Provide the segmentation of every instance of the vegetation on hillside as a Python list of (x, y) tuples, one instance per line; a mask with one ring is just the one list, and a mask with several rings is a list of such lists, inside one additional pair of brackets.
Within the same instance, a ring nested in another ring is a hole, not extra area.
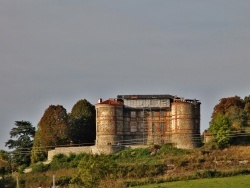
[(52, 182), (52, 176), (55, 175), (57, 186), (80, 187), (122, 187), (132, 186), (158, 182), (164, 182), (195, 179), (217, 177), (222, 177), (231, 176), (239, 174), (250, 174), (250, 146), (234, 146), (224, 150), (216, 149), (209, 149), (205, 147), (193, 150), (187, 150), (179, 149), (166, 145), (161, 146), (153, 146), (150, 148), (130, 149), (126, 149), (111, 155), (93, 155), (85, 154), (65, 156), (61, 154), (54, 157), (53, 161), (49, 164), (38, 163), (32, 165), (33, 171), (27, 174), (21, 174), (19, 177), (21, 184), (28, 188), (40, 186), (50, 186)]

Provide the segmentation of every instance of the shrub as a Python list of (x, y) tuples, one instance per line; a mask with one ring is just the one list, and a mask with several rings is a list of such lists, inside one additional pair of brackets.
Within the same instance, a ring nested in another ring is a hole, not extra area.
[(16, 183), (12, 176), (8, 175), (7, 177), (6, 175), (4, 179), (0, 179), (0, 186), (1, 188), (8, 187), (15, 187), (16, 185)]
[(58, 154), (57, 156), (56, 154), (50, 164), (50, 169), (52, 170), (56, 170), (62, 168), (67, 168), (69, 167), (68, 158), (67, 156), (62, 154)]
[(69, 166), (71, 168), (76, 168), (81, 160), (86, 154), (82, 154), (84, 153), (76, 155), (75, 154), (74, 159), (72, 155), (72, 158), (70, 155), (70, 160), (71, 158)]
[(30, 167), (32, 167), (32, 172), (35, 173), (40, 172), (44, 172), (48, 170), (49, 166), (50, 165), (45, 165), (41, 162), (37, 162), (39, 163), (34, 164)]
[(143, 160), (151, 157), (150, 154), (149, 148), (138, 148), (136, 149), (126, 149), (122, 151), (116, 153), (112, 155), (111, 156), (112, 160), (115, 160), (117, 162), (134, 162), (143, 161)]
[(207, 170), (203, 172), (197, 172), (195, 175), (196, 178), (208, 178), (221, 177), (222, 175), (222, 173), (216, 170)]
[(102, 179), (108, 178), (112, 178), (116, 177), (116, 172), (115, 172), (117, 165), (114, 161), (109, 159), (109, 156), (103, 155), (84, 155), (80, 162), (78, 166), (78, 173), (71, 181), (71, 183), (76, 183), (84, 186), (85, 187), (91, 188), (92, 187), (96, 187)]
[(161, 150), (166, 152), (165, 153), (165, 154), (169, 154), (169, 153), (176, 156), (177, 155), (183, 155), (191, 153), (191, 152), (190, 150), (177, 148), (170, 145), (162, 145)]
[(67, 176), (63, 176), (56, 178), (56, 182), (55, 182), (57, 186), (61, 186), (68, 185), (70, 183), (71, 177)]
[(22, 172), (23, 174), (26, 167), (26, 165), (22, 165), (18, 167), (18, 171), (21, 175)]

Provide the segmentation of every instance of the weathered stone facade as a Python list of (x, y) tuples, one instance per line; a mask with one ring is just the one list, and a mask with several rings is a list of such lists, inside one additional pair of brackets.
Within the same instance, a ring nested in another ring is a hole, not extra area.
[(96, 106), (96, 128), (97, 132), (96, 141), (96, 146), (107, 145), (113, 145), (150, 144), (170, 143), (179, 148), (184, 148), (191, 149), (200, 146), (200, 102), (197, 100), (189, 100), (168, 95), (118, 95), (116, 99), (111, 99), (104, 101), (101, 100)]

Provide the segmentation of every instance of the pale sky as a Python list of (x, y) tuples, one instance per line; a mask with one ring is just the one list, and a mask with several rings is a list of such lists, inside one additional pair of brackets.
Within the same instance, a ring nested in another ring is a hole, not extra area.
[(250, 69), (250, 0), (244, 0), (139, 0), (128, 0), (124, 1), (114, 0), (13, 0), (0, 0), (0, 144), (0, 149), (6, 150), (5, 143), (10, 137), (9, 132), (14, 126), (15, 121), (26, 120), (36, 126), (49, 105), (63, 105), (70, 112), (73, 105), (80, 99), (86, 99), (94, 104), (100, 99), (114, 98), (118, 95), (129, 94), (166, 94), (175, 95), (186, 98), (201, 100), (201, 134), (208, 126), (213, 109), (222, 97), (229, 97), (237, 95), (243, 98), (250, 95), (250, 77), (248, 73)]

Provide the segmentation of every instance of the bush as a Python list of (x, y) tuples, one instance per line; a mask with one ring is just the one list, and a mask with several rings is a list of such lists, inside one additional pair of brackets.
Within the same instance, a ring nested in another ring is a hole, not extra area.
[(163, 145), (162, 145), (158, 153), (158, 155), (166, 155), (179, 156), (188, 154), (191, 152), (188, 150), (182, 149), (174, 147), (170, 145), (165, 144)]
[(222, 173), (216, 170), (207, 170), (203, 172), (197, 172), (195, 175), (196, 178), (207, 178), (222, 177), (223, 176)]
[(138, 162), (138, 160), (142, 161), (143, 160), (151, 157), (150, 154), (149, 148), (139, 148), (135, 149), (126, 149), (122, 151), (116, 153), (112, 155), (111, 156), (112, 160), (115, 160), (117, 162)]
[(12, 176), (8, 175), (7, 177), (6, 175), (4, 179), (0, 179), (0, 188), (9, 187), (15, 187), (16, 185), (16, 183)]
[(22, 165), (18, 167), (18, 171), (20, 174), (24, 173), (24, 171), (26, 167), (26, 165)]
[(68, 158), (67, 156), (62, 154), (58, 154), (57, 156), (56, 154), (50, 164), (50, 169), (52, 170), (56, 170), (62, 168), (67, 168), (69, 167)]
[(70, 183), (71, 177), (66, 176), (62, 176), (58, 178), (56, 178), (56, 182), (55, 182), (57, 186), (61, 186), (68, 185)]
[(54, 156), (54, 157), (50, 164), (50, 169), (53, 170), (57, 170), (63, 168), (69, 169), (70, 168), (76, 168), (81, 160), (83, 158), (87, 155), (89, 154), (85, 154), (83, 153), (81, 154), (77, 154), (79, 155), (73, 154), (69, 154), (71, 155), (67, 156), (63, 154), (59, 154)]
[(71, 156), (72, 155), (69, 156), (70, 160), (69, 159), (70, 162), (69, 167), (72, 168), (76, 168), (79, 164), (79, 163), (81, 160), (86, 154), (82, 154), (84, 153), (76, 155), (73, 157), (73, 155)]
[(32, 170), (33, 173), (42, 172), (44, 172), (48, 170), (49, 166), (50, 165), (45, 165), (41, 162), (37, 162), (39, 163), (34, 164), (31, 166)]
[(96, 187), (102, 179), (109, 178), (114, 178), (116, 177), (116, 173), (115, 171), (117, 167), (117, 165), (114, 161), (109, 159), (109, 156), (103, 155), (85, 155), (81, 160), (78, 166), (78, 174), (72, 179), (71, 183), (76, 183), (90, 188), (92, 187)]

